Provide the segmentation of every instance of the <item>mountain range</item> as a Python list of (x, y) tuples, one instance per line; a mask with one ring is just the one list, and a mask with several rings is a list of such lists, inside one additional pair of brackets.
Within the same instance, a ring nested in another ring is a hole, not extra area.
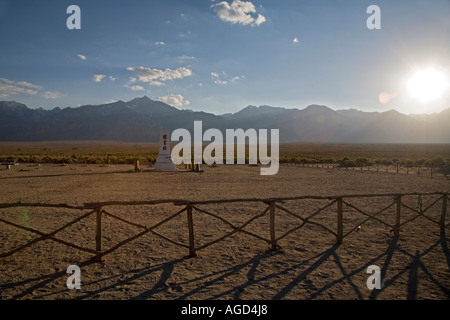
[(200, 119), (203, 123), (203, 130), (215, 127), (224, 133), (226, 129), (279, 129), (281, 142), (325, 142), (348, 143), (450, 143), (450, 108), (438, 113), (427, 115), (406, 115), (393, 110), (382, 112), (365, 112), (352, 109), (336, 111), (325, 106), (311, 105), (302, 110), (265, 106), (249, 106), (235, 113), (219, 115), (198, 111), (181, 110), (158, 101), (154, 101), (145, 96), (127, 102), (121, 101), (99, 105), (87, 105), (75, 108), (32, 109), (23, 104), (13, 101), (0, 101), (0, 141), (50, 141), (73, 140), (103, 140), (133, 142), (158, 142), (159, 133), (163, 128), (171, 131), (181, 127), (193, 132), (193, 122)]

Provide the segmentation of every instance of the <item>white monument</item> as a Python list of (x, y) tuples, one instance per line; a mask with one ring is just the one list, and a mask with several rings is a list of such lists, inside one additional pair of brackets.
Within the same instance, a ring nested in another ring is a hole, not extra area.
[(171, 158), (170, 147), (170, 139), (169, 132), (167, 131), (162, 131), (160, 134), (160, 141), (158, 158), (157, 158), (155, 166), (155, 171), (174, 171), (176, 170), (176, 166), (173, 162)]

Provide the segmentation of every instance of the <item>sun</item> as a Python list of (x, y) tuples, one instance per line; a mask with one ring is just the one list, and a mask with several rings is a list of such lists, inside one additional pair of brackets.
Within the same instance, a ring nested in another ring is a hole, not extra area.
[(428, 68), (416, 71), (407, 82), (407, 88), (409, 93), (411, 97), (417, 100), (422, 103), (427, 103), (438, 100), (441, 98), (450, 85), (445, 73), (434, 68)]

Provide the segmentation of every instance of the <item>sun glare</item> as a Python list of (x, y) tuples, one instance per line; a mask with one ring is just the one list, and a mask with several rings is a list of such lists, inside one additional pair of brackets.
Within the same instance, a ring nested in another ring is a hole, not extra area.
[(449, 82), (445, 74), (441, 71), (431, 68), (427, 69), (419, 70), (414, 73), (407, 83), (407, 88), (410, 95), (422, 103), (426, 103), (430, 102), (435, 101), (441, 98), (449, 86)]

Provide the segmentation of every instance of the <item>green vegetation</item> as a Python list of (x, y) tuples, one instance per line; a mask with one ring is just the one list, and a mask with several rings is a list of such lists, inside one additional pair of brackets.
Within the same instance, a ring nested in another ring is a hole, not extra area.
[[(301, 164), (338, 164), (344, 167), (357, 167), (377, 165), (393, 165), (397, 164), (411, 167), (419, 165), (425, 165), (446, 168), (450, 166), (450, 144), (335, 144), (301, 143), (281, 143), (280, 148), (280, 163)], [(0, 161), (13, 161), (27, 163), (106, 164), (133, 164), (135, 160), (139, 160), (142, 164), (154, 163), (158, 155), (158, 143), (131, 143), (100, 141), (67, 141), (65, 142), (0, 142)]]
[(24, 143), (16, 142), (0, 143), (0, 161), (14, 161), (24, 163), (39, 163), (92, 164), (132, 164), (138, 159), (142, 164), (155, 162), (158, 154), (158, 144), (153, 143), (143, 144), (138, 144), (115, 142), (102, 142), (37, 142), (33, 143), (29, 142)]
[(450, 164), (450, 144), (330, 144), (296, 143), (280, 144), (280, 163), (307, 164), (319, 164), (324, 163), (337, 164), (342, 167), (360, 167), (378, 165), (401, 165), (409, 167), (423, 165), (427, 166), (444, 167)]
[(116, 153), (118, 154), (109, 155), (90, 153), (92, 154), (74, 154), (70, 155), (64, 154), (40, 154), (26, 155), (16, 154), (0, 155), (0, 161), (14, 161), (20, 163), (44, 163), (67, 164), (71, 164), (75, 163), (82, 164), (133, 164), (137, 159), (142, 163), (154, 163), (156, 159), (157, 155), (126, 154)]

